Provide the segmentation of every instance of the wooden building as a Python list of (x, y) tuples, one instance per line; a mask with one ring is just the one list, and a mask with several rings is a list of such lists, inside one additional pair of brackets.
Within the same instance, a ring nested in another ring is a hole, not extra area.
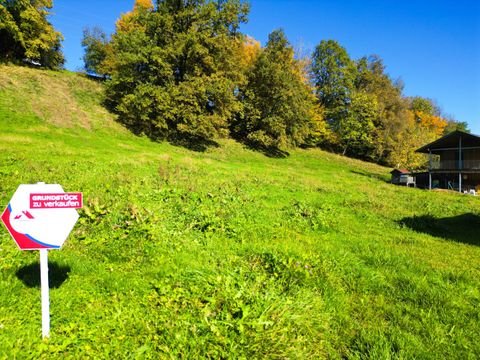
[(395, 169), (390, 172), (391, 176), (391, 183), (394, 184), (398, 185), (415, 186), (415, 178), (413, 177), (411, 172), (405, 169)]
[(457, 130), (448, 134), (437, 140), (420, 148), (416, 152), (429, 154), (428, 171), (428, 189), (439, 188), (457, 190), (461, 192), (480, 189), (480, 137), (472, 134)]

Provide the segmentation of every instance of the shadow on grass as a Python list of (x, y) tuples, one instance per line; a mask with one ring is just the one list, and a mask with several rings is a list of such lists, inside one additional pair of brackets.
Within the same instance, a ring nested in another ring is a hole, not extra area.
[[(40, 266), (39, 262), (37, 262), (32, 264), (21, 267), (16, 273), (16, 277), (24, 283), (27, 287), (34, 288), (40, 288), (41, 283), (40, 280)], [(53, 289), (58, 288), (67, 280), (71, 269), (69, 266), (60, 265), (54, 262), (49, 262), (48, 266), (49, 268), (49, 288)]]
[(286, 158), (290, 156), (289, 152), (276, 148), (278, 147), (270, 146), (265, 146), (250, 142), (244, 142), (244, 144), (248, 149), (259, 152), (270, 158), (279, 158), (277, 159)]
[(480, 216), (471, 213), (467, 213), (458, 216), (442, 218), (438, 218), (428, 215), (416, 216), (404, 218), (399, 221), (399, 223), (415, 231), (428, 234), (437, 237), (462, 243), (480, 246), (480, 237), (478, 229), (480, 229)]
[(168, 139), (169, 143), (175, 146), (180, 146), (193, 151), (200, 152), (204, 152), (210, 148), (218, 148), (220, 145), (216, 142), (212, 140), (206, 139), (200, 137), (186, 136), (175, 136)]
[(364, 171), (354, 170), (349, 171), (354, 174), (358, 175), (372, 179), (374, 179), (382, 181), (386, 183), (391, 183), (391, 181), (390, 177), (386, 175), (382, 175), (371, 173)]
[[(198, 152), (204, 152), (210, 148), (217, 148), (221, 146), (216, 141), (199, 136), (195, 136), (179, 132), (172, 132), (170, 133), (164, 129), (159, 129), (152, 123), (135, 123), (131, 124), (122, 120), (120, 116), (117, 117), (117, 122), (123, 126), (132, 133), (137, 136), (144, 136), (154, 142), (168, 141), (171, 145), (183, 147), (190, 150)], [(107, 110), (113, 114), (118, 114), (115, 108), (115, 104), (108, 100), (104, 100), (103, 105)]]

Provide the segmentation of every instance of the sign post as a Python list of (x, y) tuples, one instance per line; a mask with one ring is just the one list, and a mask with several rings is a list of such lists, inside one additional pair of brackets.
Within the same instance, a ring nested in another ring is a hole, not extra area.
[(38, 184), (22, 184), (18, 188), (1, 216), (1, 220), (16, 243), (21, 250), (40, 250), (41, 295), (42, 315), (42, 337), (47, 339), (50, 335), (49, 291), (48, 268), (48, 249), (60, 249), (77, 221), (79, 216), (75, 209), (83, 207), (83, 198), (82, 193), (65, 193), (60, 185), (54, 184), (36, 183)]
[(40, 264), (41, 286), (41, 296), (42, 318), (42, 337), (47, 339), (50, 335), (50, 315), (49, 290), (48, 267), (48, 249), (40, 249)]

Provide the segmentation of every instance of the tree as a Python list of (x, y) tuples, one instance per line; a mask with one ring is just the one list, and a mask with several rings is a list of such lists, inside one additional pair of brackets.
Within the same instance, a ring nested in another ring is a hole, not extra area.
[(276, 30), (269, 35), (268, 43), (258, 56), (253, 66), (247, 75), (247, 84), (240, 92), (240, 97), (244, 106), (243, 111), (237, 119), (233, 127), (233, 131), (236, 136), (255, 146), (265, 149), (286, 149), (313, 141), (318, 141), (317, 137), (322, 136), (326, 131), (322, 116), (322, 110), (316, 103), (316, 99), (310, 86), (303, 81), (304, 76), (301, 63), (295, 60), (293, 49), (282, 30)]
[(137, 1), (132, 11), (117, 21), (117, 28), (110, 44), (111, 48), (103, 64), (110, 78), (107, 84), (107, 100), (119, 115), (121, 120), (136, 132), (155, 137), (177, 137), (204, 140), (227, 135), (228, 122), (240, 107), (234, 93), (241, 75), (237, 65), (242, 36), (238, 32), (239, 24), (245, 21), (248, 8), (243, 2), (236, 0), (211, 1), (205, 0), (157, 0), (154, 7), (147, 1)]
[(109, 49), (109, 43), (110, 41), (106, 33), (100, 27), (94, 27), (93, 29), (85, 28), (83, 32), (83, 36), (81, 44), (84, 48), (85, 53), (83, 57), (84, 63), (84, 67), (87, 73), (99, 75), (105, 77), (107, 70), (104, 69), (105, 63)]
[(0, 57), (5, 60), (18, 62), (27, 60), (32, 63), (37, 63), (42, 66), (48, 68), (60, 68), (64, 64), (64, 59), (61, 48), (62, 35), (54, 29), (47, 19), (49, 12), (53, 5), (52, 0), (0, 0)]
[(402, 167), (412, 169), (418, 169), (425, 168), (427, 160), (426, 155), (416, 153), (415, 150), (426, 144), (431, 142), (437, 139), (444, 134), (447, 126), (447, 121), (440, 116), (438, 116), (439, 110), (434, 104), (432, 100), (419, 97), (409, 99), (409, 108), (407, 110), (403, 128), (395, 134), (393, 145), (389, 157), (390, 164), (397, 167)]
[(339, 127), (339, 134), (340, 143), (344, 155), (349, 155), (354, 157), (367, 158), (371, 158), (375, 144), (375, 125), (379, 116), (378, 103), (374, 95), (361, 92), (352, 94), (350, 107), (346, 116), (341, 119)]
[(453, 131), (458, 130), (469, 132), (468, 123), (455, 120), (454, 118), (443, 115), (441, 110), (434, 100), (417, 96), (408, 99), (410, 104), (410, 109), (415, 115), (417, 122), (431, 123), (436, 130), (437, 135), (445, 135)]
[(408, 126), (407, 115), (408, 104), (402, 96), (402, 91), (403, 87), (400, 81), (393, 81), (385, 71), (385, 67), (381, 58), (377, 55), (373, 55), (368, 57), (363, 57), (356, 62), (357, 69), (355, 81), (355, 88), (357, 92), (363, 92), (368, 94), (376, 100), (378, 114), (374, 122), (375, 130), (375, 144), (371, 151), (370, 158), (379, 163), (387, 165), (392, 165), (391, 155), (398, 143), (403, 141), (397, 135), (404, 132)]
[(239, 46), (239, 56), (238, 54), (239, 61), (238, 66), (240, 66), (242, 74), (248, 74), (253, 67), (261, 51), (261, 46), (260, 42), (251, 37), (246, 36)]
[(454, 118), (446, 118), (447, 124), (444, 130), (444, 135), (457, 130), (466, 132), (470, 133), (470, 129), (468, 127), (468, 123), (455, 120)]
[(348, 108), (351, 102), (351, 95), (354, 88), (354, 83), (356, 75), (356, 70), (355, 65), (344, 48), (333, 40), (322, 40), (315, 50), (312, 57), (312, 71), (313, 81), (316, 88), (316, 92), (320, 103), (325, 109), (325, 116), (328, 123), (334, 132), (338, 133), (340, 123), (343, 117), (347, 116)]
[(17, 60), (25, 50), (25, 41), (17, 23), (12, 14), (6, 6), (7, 5), (5, 0), (0, 0), (0, 54), (1, 58), (11, 61), (13, 60)]
[(433, 100), (427, 98), (419, 97), (421, 96), (417, 96), (408, 99), (410, 103), (410, 109), (415, 112), (421, 112), (425, 114), (432, 115), (440, 116), (441, 115), (441, 111), (439, 107), (435, 104)]

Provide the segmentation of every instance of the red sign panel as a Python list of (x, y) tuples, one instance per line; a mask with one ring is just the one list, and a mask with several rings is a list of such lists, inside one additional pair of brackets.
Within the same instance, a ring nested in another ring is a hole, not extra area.
[(82, 208), (83, 204), (83, 200), (82, 193), (30, 193), (30, 209), (55, 209), (78, 208)]

